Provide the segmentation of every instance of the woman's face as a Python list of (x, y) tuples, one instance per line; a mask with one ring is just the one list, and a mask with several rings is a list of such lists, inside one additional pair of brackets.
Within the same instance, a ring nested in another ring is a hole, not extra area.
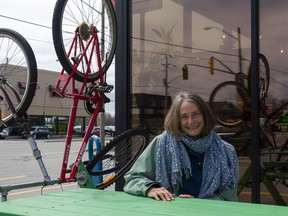
[(198, 138), (201, 134), (204, 127), (204, 120), (203, 116), (200, 112), (198, 108), (195, 104), (190, 102), (185, 101), (181, 104), (180, 109), (180, 122), (181, 128), (185, 134), (195, 139), (196, 138)]

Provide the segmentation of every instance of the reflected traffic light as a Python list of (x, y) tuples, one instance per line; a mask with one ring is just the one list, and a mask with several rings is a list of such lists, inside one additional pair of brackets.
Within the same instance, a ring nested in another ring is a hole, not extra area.
[(208, 61), (208, 69), (211, 75), (214, 75), (214, 58), (212, 57), (210, 57)]
[(189, 76), (188, 75), (188, 66), (185, 64), (182, 68), (182, 74), (183, 80), (188, 80)]

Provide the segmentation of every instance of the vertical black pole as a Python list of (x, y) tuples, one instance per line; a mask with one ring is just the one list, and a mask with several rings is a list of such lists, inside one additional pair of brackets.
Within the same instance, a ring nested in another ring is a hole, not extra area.
[[(115, 119), (116, 135), (118, 135), (129, 128), (129, 124), (128, 122), (130, 110), (128, 104), (131, 93), (129, 89), (130, 83), (130, 49), (130, 45), (129, 18), (130, 11), (129, 10), (130, 1), (120, 1), (116, 0), (115, 3), (115, 10), (117, 22), (117, 46), (115, 56), (115, 111)], [(124, 179), (120, 178), (115, 185), (115, 191), (122, 191), (124, 184)]]
[(260, 203), (260, 173), (259, 142), (259, 84), (258, 86), (259, 80), (259, 60), (258, 56), (259, 52), (259, 0), (252, 0), (251, 3), (251, 55), (252, 71), (250, 79), (253, 84), (251, 87), (252, 112), (252, 120), (251, 118), (252, 124), (252, 156), (252, 203)]

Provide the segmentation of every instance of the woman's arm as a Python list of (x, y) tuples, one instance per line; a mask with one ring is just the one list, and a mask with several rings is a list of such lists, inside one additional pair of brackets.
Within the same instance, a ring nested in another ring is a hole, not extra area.
[(124, 192), (130, 193), (131, 194), (138, 195), (147, 196), (147, 190), (152, 187), (161, 187), (160, 183), (155, 182), (155, 173), (156, 165), (155, 160), (158, 147), (159, 137), (160, 136), (156, 136), (151, 142), (136, 161), (130, 170), (126, 173), (124, 177), (125, 181)]

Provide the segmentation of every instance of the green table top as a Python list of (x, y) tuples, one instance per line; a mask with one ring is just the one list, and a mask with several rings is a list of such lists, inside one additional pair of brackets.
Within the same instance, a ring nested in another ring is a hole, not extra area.
[(288, 208), (281, 206), (244, 203), (236, 202), (218, 201), (199, 199), (185, 199), (177, 198), (171, 202), (158, 201), (149, 198), (130, 195), (123, 192), (119, 192), (103, 190), (89, 189), (81, 189), (71, 190), (63, 192), (53, 193), (40, 196), (23, 199), (13, 200), (0, 203), (0, 216), (11, 215), (20, 215), (55, 216), (59, 215), (63, 216), (67, 215), (72, 216), (85, 216), (89, 215), (98, 216), (119, 216), (123, 215), (128, 216), (148, 216), (152, 215), (157, 216), (184, 216), (188, 215), (207, 216), (241, 216), (245, 215), (250, 216), (269, 216), (273, 215), (278, 216), (288, 216)]

